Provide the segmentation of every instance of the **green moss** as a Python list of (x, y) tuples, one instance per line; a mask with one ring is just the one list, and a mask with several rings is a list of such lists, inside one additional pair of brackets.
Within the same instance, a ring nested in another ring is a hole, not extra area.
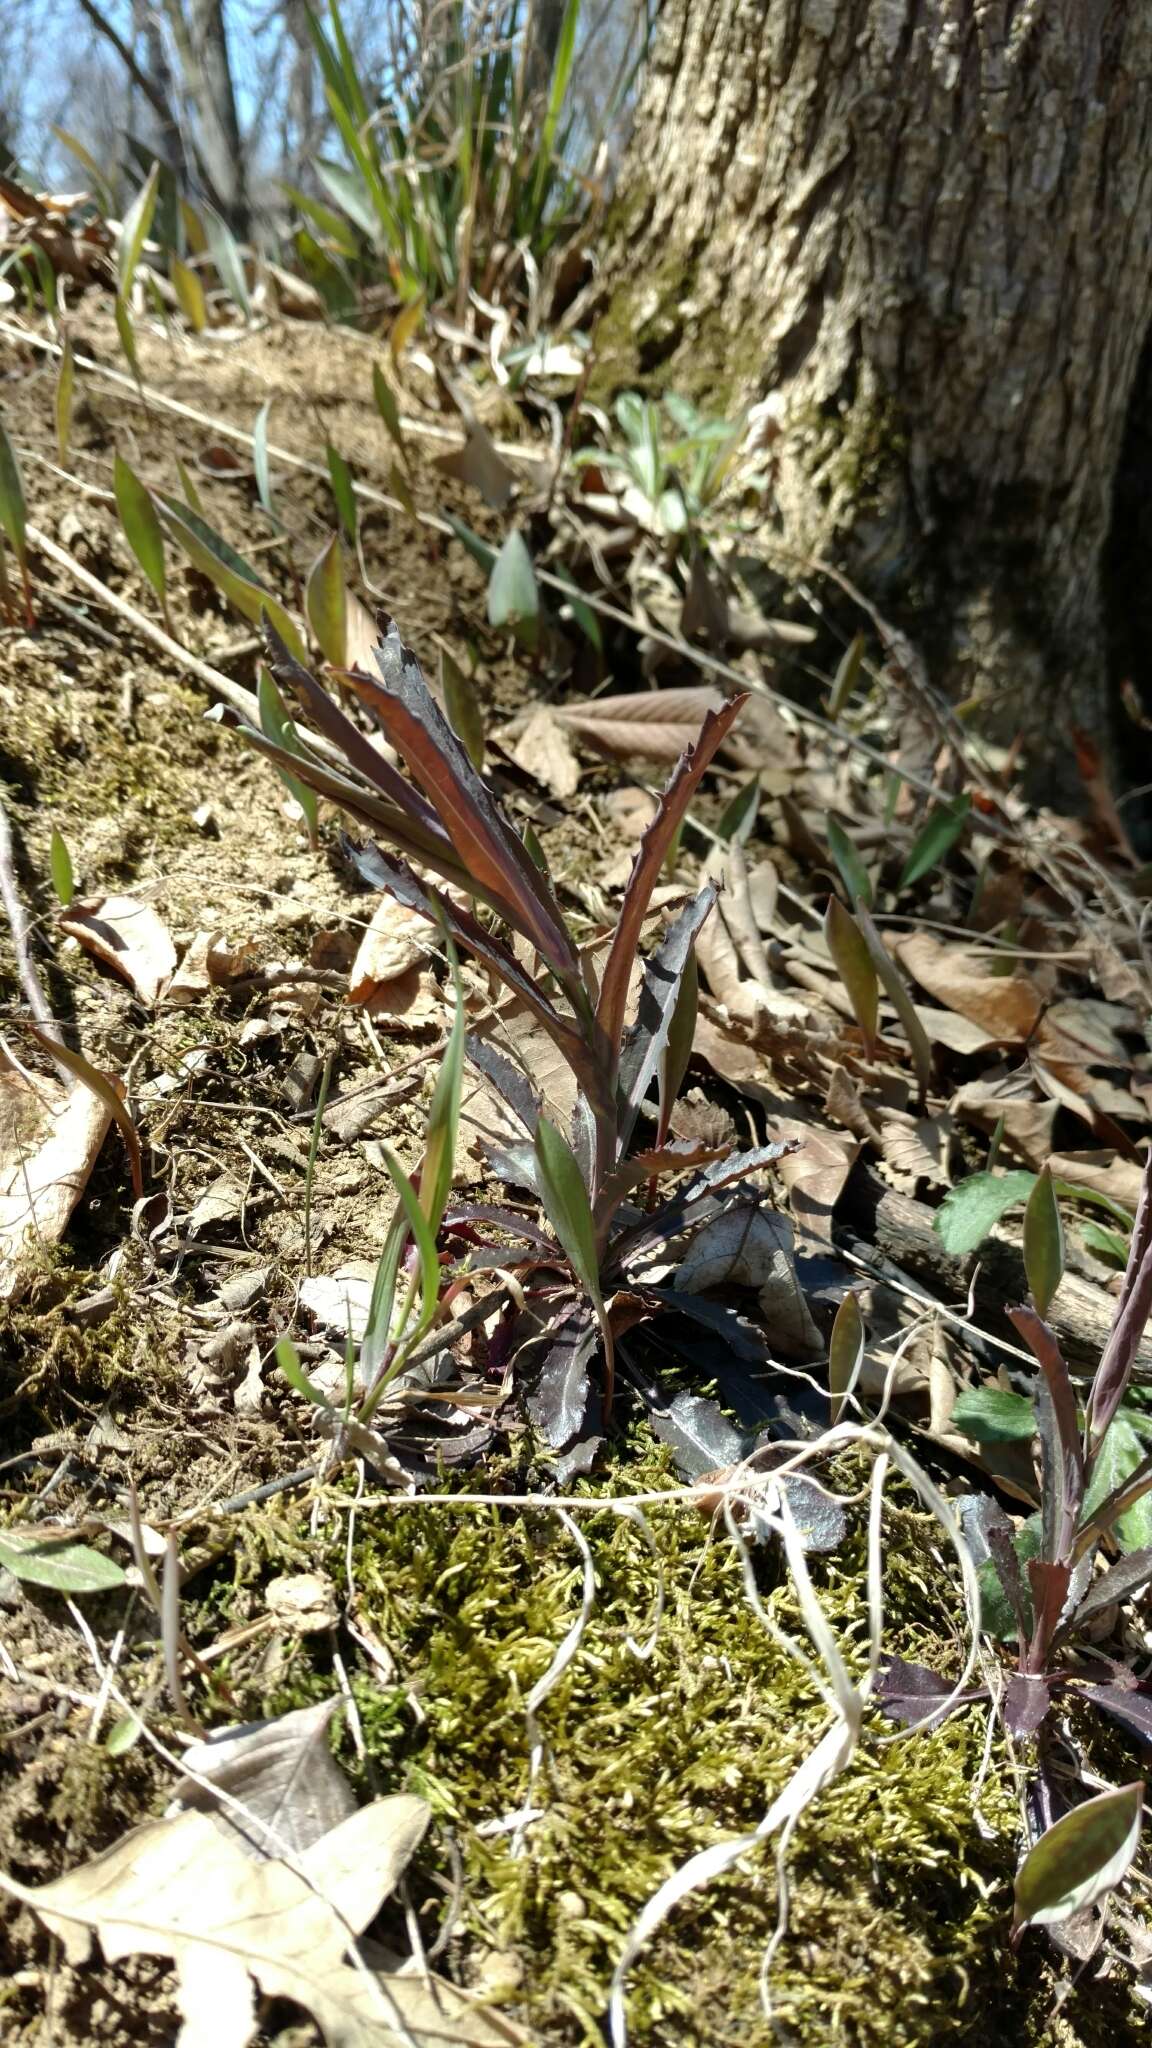
[[(675, 1506), (650, 1512), (664, 1578), (665, 1612), (654, 1656), (639, 1660), (627, 1638), (647, 1635), (658, 1582), (651, 1554), (636, 1529), (612, 1514), (580, 1518), (596, 1561), (597, 1604), (577, 1657), (540, 1712), (547, 1761), (531, 1786), (524, 1704), (579, 1610), (583, 1567), (570, 1536), (553, 1513), (391, 1505), (359, 1514), (353, 1546), (356, 1612), (396, 1661), (394, 1687), (363, 1668), (351, 1678), (369, 1758), (360, 1769), (366, 1791), (402, 1785), (427, 1795), (440, 1819), (439, 1843), (425, 1851), (425, 1879), (447, 1878), (449, 1837), (464, 1860), (463, 1933), (455, 1958), (466, 1979), (484, 1957), (519, 1981), (517, 2012), (537, 2042), (598, 2043), (607, 1985), (625, 1933), (649, 1895), (697, 1848), (752, 1829), (827, 1722), (804, 1671), (771, 1641), (747, 1603), (736, 1552), (692, 1510)], [(934, 1734), (884, 1744), (879, 1720), (846, 1774), (817, 1798), (791, 1846), (791, 1927), (774, 1967), (775, 2027), (762, 2016), (757, 1979), (778, 1906), (771, 1845), (682, 1904), (646, 1950), (631, 1980), (631, 2038), (638, 2044), (851, 2044), (863, 2048), (942, 2041), (1055, 2041), (1046, 2017), (1054, 1987), (1038, 1944), (1013, 1960), (1005, 1946), (1019, 1826), (1013, 1774), (999, 1743), (974, 1812), (985, 1717), (969, 1710)], [(897, 1499), (888, 1518), (887, 1648), (935, 1662), (953, 1634), (959, 1595), (935, 1556), (934, 1526)], [(860, 1526), (838, 1554), (813, 1564), (821, 1599), (850, 1657), (863, 1655), (864, 1536)], [(333, 1690), (322, 1651), (300, 1651), (271, 1695), (248, 1701), (251, 1711), (282, 1711)], [(758, 1563), (762, 1595), (780, 1624), (803, 1640), (794, 1594), (776, 1556), (765, 1550)], [(668, 1484), (665, 1456), (640, 1431), (630, 1447), (626, 1482), (638, 1488)], [(1123, 1983), (1084, 2002), (1112, 2031), (1132, 2009)], [(483, 1834), (529, 1800), (543, 1811), (517, 1846), (508, 1830)], [(323, 1564), (342, 1579), (346, 1525), (342, 1514), (325, 1540)], [(861, 1472), (849, 1465), (838, 1478), (853, 1491)]]

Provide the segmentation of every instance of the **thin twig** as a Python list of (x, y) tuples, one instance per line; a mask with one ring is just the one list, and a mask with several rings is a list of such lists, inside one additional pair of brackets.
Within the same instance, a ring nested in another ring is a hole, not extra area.
[(15, 874), (13, 842), (6, 807), (0, 798), (0, 893), (10, 928), (18, 982), (33, 1016), (45, 1036), (58, 1045), (63, 1045), (64, 1039), (42, 987), (29, 949), (29, 923), (20, 895)]

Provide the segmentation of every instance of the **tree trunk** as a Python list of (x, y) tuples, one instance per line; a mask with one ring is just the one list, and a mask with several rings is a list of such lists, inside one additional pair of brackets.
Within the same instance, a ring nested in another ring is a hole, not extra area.
[(1152, 315), (1152, 8), (1135, 0), (666, 0), (610, 231), (600, 342), (600, 385), (684, 391), (717, 415), (771, 395), (774, 518), (783, 550), (836, 562), (883, 611), (914, 632), (935, 680), (955, 698), (975, 699), (1001, 737), (1022, 726), (1046, 772), (1073, 774), (1069, 724), (1104, 735), (1110, 639), (1105, 600), (1125, 584), (1124, 547), (1107, 549), (1130, 404)]
[(246, 152), (240, 129), (229, 55), (223, 0), (166, 0), (166, 13), (179, 57), (184, 91), (195, 112), (197, 152), (205, 176), (228, 223), (241, 238), (248, 235), (250, 220)]

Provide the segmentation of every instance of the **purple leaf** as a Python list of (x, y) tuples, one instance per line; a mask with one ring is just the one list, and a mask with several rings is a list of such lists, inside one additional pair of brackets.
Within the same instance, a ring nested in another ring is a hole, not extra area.
[(716, 902), (716, 888), (709, 883), (667, 931), (657, 949), (645, 962), (635, 1021), (626, 1034), (620, 1059), (619, 1088), (622, 1104), (620, 1123), (621, 1155), (626, 1150), (639, 1107), (656, 1073), (659, 1060), (666, 1043), (683, 975), (697, 935)]
[(1094, 1449), (1100, 1445), (1123, 1399), (1142, 1334), (1152, 1309), (1152, 1153), (1149, 1154), (1131, 1237), (1128, 1261), (1113, 1321), (1112, 1331), (1096, 1373), (1089, 1403), (1089, 1440)]
[(613, 1055), (621, 1042), (629, 982), (649, 901), (676, 833), (702, 776), (747, 700), (746, 693), (707, 713), (695, 744), (684, 752), (663, 794), (656, 815), (644, 834), (626, 887), (620, 917), (602, 977), (597, 1015)]
[(489, 1082), (530, 1138), (534, 1138), (540, 1115), (540, 1101), (526, 1076), (517, 1065), (488, 1040), (469, 1034), (465, 1043), (466, 1052), (472, 1063)]
[(529, 1417), (553, 1449), (562, 1450), (576, 1437), (584, 1421), (589, 1395), (589, 1365), (601, 1336), (592, 1303), (582, 1301), (567, 1311), (542, 1341), (544, 1350), (535, 1385), (525, 1401)]
[(352, 670), (345, 678), (374, 711), (383, 729), (426, 793), (460, 860), (479, 889), (570, 986), (581, 984), (580, 962), (549, 883), (506, 820), (430, 691), (417, 661), (390, 621), (386, 635), (373, 651), (385, 687)]
[(1117, 1683), (1109, 1685), (1084, 1684), (1077, 1687), (1080, 1696), (1115, 1720), (1145, 1743), (1152, 1744), (1152, 1691), (1136, 1684), (1129, 1686)]
[(727, 1418), (714, 1400), (682, 1393), (676, 1396), (666, 1410), (650, 1409), (648, 1419), (657, 1438), (671, 1447), (675, 1466), (682, 1479), (694, 1481), (713, 1471), (725, 1469), (741, 1461), (748, 1448), (746, 1440)]
[(449, 1205), (442, 1220), (442, 1228), (448, 1230), (462, 1225), (489, 1224), (535, 1240), (538, 1245), (551, 1245), (551, 1241), (535, 1220), (522, 1211), (506, 1205), (464, 1202)]
[(1042, 1454), (1044, 1539), (1043, 1552), (1049, 1560), (1069, 1558), (1084, 1493), (1084, 1468), (1076, 1400), (1067, 1365), (1055, 1336), (1039, 1315), (1029, 1307), (1009, 1309), (1008, 1316), (1037, 1358), (1043, 1377), (1036, 1387), (1035, 1407)]
[(1130, 1596), (1144, 1587), (1152, 1577), (1152, 1549), (1144, 1548), (1130, 1553), (1120, 1559), (1095, 1580), (1077, 1608), (1072, 1622), (1078, 1625), (1120, 1600)]
[(1009, 1732), (1018, 1737), (1031, 1736), (1040, 1727), (1050, 1709), (1051, 1697), (1048, 1686), (1042, 1678), (1034, 1674), (1016, 1673), (1010, 1679), (1004, 1695), (1004, 1719)]
[(762, 1331), (732, 1307), (675, 1289), (646, 1286), (639, 1290), (642, 1299), (666, 1313), (682, 1315), (701, 1326), (722, 1336), (729, 1351), (734, 1358), (750, 1364), (764, 1364), (768, 1357), (767, 1341)]
[(706, 1169), (677, 1197), (619, 1236), (613, 1244), (614, 1262), (620, 1264), (650, 1251), (684, 1229), (693, 1228), (716, 1212), (715, 1196), (721, 1189), (802, 1149), (798, 1140), (785, 1140), (729, 1156)]
[[(880, 1673), (876, 1696), (877, 1703), (887, 1717), (907, 1727), (927, 1718), (954, 1689), (949, 1681), (922, 1665), (894, 1656), (889, 1659)], [(956, 1702), (957, 1706), (984, 1695), (979, 1691), (962, 1694)]]

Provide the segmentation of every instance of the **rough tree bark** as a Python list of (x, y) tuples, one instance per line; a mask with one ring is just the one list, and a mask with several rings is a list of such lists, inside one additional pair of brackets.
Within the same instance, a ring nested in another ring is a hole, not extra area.
[[(778, 420), (774, 509), (783, 543), (800, 555), (832, 558), (918, 635), (936, 679), (954, 696), (984, 703), (1002, 734), (1021, 722), (1049, 771), (1072, 766), (1067, 724), (1104, 731), (1110, 647), (1106, 597), (1127, 599), (1124, 536), (1108, 541), (1133, 391), (1152, 317), (1152, 7), (1139, 0), (666, 0), (619, 192), (599, 332), (602, 382), (686, 390), (719, 412), (771, 395)], [(1112, 647), (1113, 660), (1135, 658), (1129, 618)]]

